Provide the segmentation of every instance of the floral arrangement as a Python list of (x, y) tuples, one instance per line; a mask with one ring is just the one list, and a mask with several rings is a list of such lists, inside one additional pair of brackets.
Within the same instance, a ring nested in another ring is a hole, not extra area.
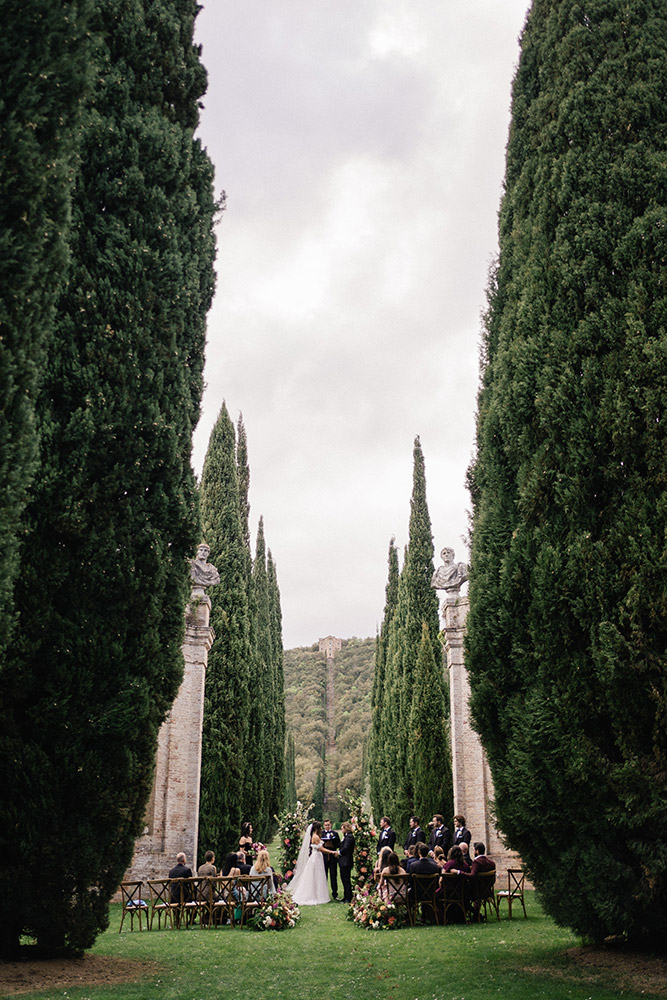
[(294, 927), (300, 918), (300, 910), (288, 892), (278, 892), (265, 903), (258, 907), (248, 921), (247, 926), (257, 931), (272, 930), (281, 930)]
[(370, 822), (370, 817), (364, 810), (362, 797), (355, 797), (346, 789), (346, 796), (340, 800), (349, 813), (349, 821), (352, 825), (355, 842), (353, 887), (360, 889), (372, 882), (373, 869), (376, 853), (377, 832)]
[(286, 880), (290, 879), (293, 875), (304, 832), (309, 822), (308, 815), (313, 807), (313, 803), (306, 807), (298, 800), (296, 808), (293, 812), (286, 811), (274, 817), (278, 824), (278, 839), (280, 847), (279, 867)]
[(385, 902), (375, 889), (364, 888), (356, 891), (353, 900), (348, 909), (347, 917), (359, 926), (369, 929), (399, 929), (407, 924), (405, 908), (398, 908), (392, 903)]
[(250, 846), (246, 846), (244, 849), (246, 856), (246, 863), (253, 864), (257, 857), (258, 852), (267, 848), (262, 842), (253, 842)]

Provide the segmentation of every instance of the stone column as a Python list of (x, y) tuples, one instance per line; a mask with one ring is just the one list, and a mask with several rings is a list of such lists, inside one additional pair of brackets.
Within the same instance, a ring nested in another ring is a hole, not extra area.
[(205, 677), (208, 657), (215, 635), (209, 624), (211, 602), (204, 588), (220, 581), (217, 571), (206, 562), (207, 553), (202, 552), (193, 568), (191, 597), (185, 613), (184, 677), (171, 709), (159, 731), (154, 783), (146, 814), (143, 834), (137, 839), (132, 865), (124, 879), (149, 879), (165, 877), (176, 862), (176, 855), (184, 851), (189, 866), (196, 872)]
[(444, 645), (449, 676), (451, 725), (452, 764), (455, 814), (464, 815), (473, 840), (484, 841), (488, 854), (495, 860), (500, 878), (508, 867), (521, 865), (517, 855), (507, 850), (494, 823), (492, 814), (493, 786), (490, 770), (479, 736), (472, 727), (469, 707), (470, 691), (468, 676), (464, 661), (464, 642), (469, 602), (467, 596), (458, 596), (450, 592), (446, 594), (442, 609)]

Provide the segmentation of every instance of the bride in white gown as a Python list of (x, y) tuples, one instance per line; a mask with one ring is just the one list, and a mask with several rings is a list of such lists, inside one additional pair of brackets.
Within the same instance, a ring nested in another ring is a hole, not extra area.
[(315, 905), (329, 902), (329, 892), (322, 851), (327, 850), (322, 847), (320, 835), (321, 829), (321, 823), (315, 822), (309, 825), (304, 835), (296, 866), (295, 873), (289, 885), (288, 890), (298, 905)]

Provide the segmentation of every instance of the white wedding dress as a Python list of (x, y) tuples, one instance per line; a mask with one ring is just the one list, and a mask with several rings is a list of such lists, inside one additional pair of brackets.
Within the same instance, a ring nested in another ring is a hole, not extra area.
[(311, 844), (312, 824), (305, 832), (294, 876), (289, 884), (288, 889), (294, 900), (298, 905), (315, 905), (329, 902), (329, 892), (323, 857), (319, 845)]

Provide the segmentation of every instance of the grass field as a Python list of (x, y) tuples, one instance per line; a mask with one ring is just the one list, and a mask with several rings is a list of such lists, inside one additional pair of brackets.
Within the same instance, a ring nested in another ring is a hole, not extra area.
[(406, 928), (398, 931), (369, 931), (356, 927), (346, 919), (347, 906), (333, 904), (302, 908), (302, 922), (293, 930), (263, 933), (229, 928), (129, 932), (127, 925), (119, 935), (120, 907), (112, 907), (111, 928), (97, 940), (93, 954), (155, 963), (139, 982), (61, 989), (22, 995), (41, 1000), (169, 1000), (409, 1000), (533, 1000), (540, 997), (549, 1000), (635, 1000), (649, 992), (632, 992), (615, 984), (612, 972), (581, 968), (564, 953), (580, 943), (569, 931), (558, 928), (544, 915), (533, 892), (527, 896), (529, 917), (488, 921), (487, 925)]

